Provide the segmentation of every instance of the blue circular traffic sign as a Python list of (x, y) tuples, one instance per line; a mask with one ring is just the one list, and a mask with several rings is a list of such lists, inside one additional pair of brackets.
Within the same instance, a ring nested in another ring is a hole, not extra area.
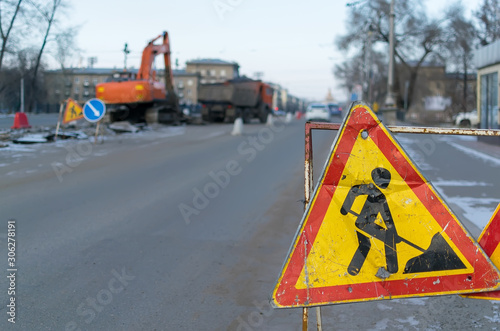
[(103, 118), (103, 115), (104, 117), (106, 111), (106, 107), (103, 101), (94, 98), (87, 101), (84, 106), (83, 110), (83, 114), (86, 120), (90, 122), (96, 122)]

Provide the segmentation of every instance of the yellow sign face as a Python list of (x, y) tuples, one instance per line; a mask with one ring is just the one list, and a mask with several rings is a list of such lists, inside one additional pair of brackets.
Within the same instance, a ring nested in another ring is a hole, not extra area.
[[(332, 197), (325, 216), (328, 222), (324, 222), (319, 230), (297, 284), (298, 288), (331, 286), (358, 283), (381, 281), (377, 274), (382, 267), (390, 273), (390, 280), (403, 280), (407, 278), (425, 278), (443, 275), (443, 270), (431, 270), (424, 272), (410, 272), (411, 266), (406, 270), (407, 263), (425, 252), (431, 245), (434, 235), (439, 234), (444, 241), (458, 257), (458, 269), (445, 270), (447, 275), (469, 273), (474, 270), (447, 235), (443, 233), (443, 229), (405, 181), (375, 144), (370, 137), (366, 139), (357, 139), (355, 143), (341, 177), (339, 184)], [(371, 176), (374, 169), (386, 169), (390, 175), (390, 181), (387, 189), (378, 189)], [(353, 259), (364, 239), (366, 256), (357, 263)], [(369, 195), (370, 185), (375, 193), (383, 195), (382, 202), (367, 202)], [(373, 225), (368, 224), (364, 227), (360, 224), (366, 220), (363, 210), (369, 208), (377, 213), (368, 215)], [(394, 240), (387, 244), (385, 238), (389, 233), (387, 229), (392, 226)], [(382, 216), (386, 211), (390, 212), (390, 219)], [(343, 215), (342, 208), (348, 213)], [(364, 187), (366, 192), (362, 192)]]
[(273, 294), (273, 304), (277, 307), (292, 307), (429, 295), (485, 291), (498, 288), (500, 274), (430, 184), (411, 161), (402, 148), (370, 109), (362, 104), (355, 104), (344, 122), (330, 155), (311, 202), (308, 206)]
[(77, 120), (83, 118), (83, 112), (81, 107), (75, 101), (70, 98), (69, 98), (67, 102), (66, 108), (64, 113), (63, 122), (65, 124), (69, 123), (69, 122)]

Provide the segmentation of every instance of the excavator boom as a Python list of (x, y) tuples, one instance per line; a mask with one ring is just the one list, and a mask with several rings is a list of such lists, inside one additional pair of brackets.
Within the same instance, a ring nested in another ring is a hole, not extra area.
[[(142, 55), (141, 66), (138, 71), (137, 78), (138, 80), (145, 79), (150, 79), (152, 75), (152, 67), (155, 57), (159, 54), (164, 54), (168, 59), (168, 63), (166, 58), (165, 61), (165, 68), (168, 68), (170, 65), (170, 49), (169, 44), (168, 33), (164, 31), (164, 33), (151, 40), (148, 44), (144, 49)], [(154, 42), (163, 37), (163, 43), (159, 45), (155, 45)]]
[[(135, 78), (125, 81), (121, 80), (98, 84), (96, 87), (96, 96), (105, 102), (110, 110), (110, 121), (127, 120), (135, 122), (172, 122), (176, 122), (182, 114), (179, 109), (177, 96), (174, 89), (172, 69), (171, 69), (169, 37), (167, 31), (150, 41), (144, 49), (142, 55), (141, 65)], [(163, 53), (165, 65), (165, 85), (156, 80), (156, 74), (153, 70), (153, 65), (155, 57)], [(162, 44), (154, 44), (158, 39), (162, 39)]]

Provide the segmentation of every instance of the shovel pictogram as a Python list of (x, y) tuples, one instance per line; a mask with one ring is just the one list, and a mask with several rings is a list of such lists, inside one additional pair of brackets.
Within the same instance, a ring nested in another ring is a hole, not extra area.
[[(431, 240), (429, 247), (425, 249), (396, 234), (397, 239), (394, 241), (397, 243), (404, 243), (422, 252), (422, 254), (410, 259), (407, 263), (403, 272), (405, 274), (412, 273), (436, 271), (461, 269), (466, 267), (444, 238), (440, 232), (437, 232)], [(360, 215), (351, 210), (347, 211), (358, 218)], [(392, 249), (392, 247), (386, 247), (386, 249)]]
[(460, 269), (467, 268), (441, 234), (441, 232), (437, 232), (433, 237), (427, 251), (402, 238), (402, 241), (423, 252), (423, 254), (410, 259), (406, 264), (404, 271), (405, 274), (412, 273)]

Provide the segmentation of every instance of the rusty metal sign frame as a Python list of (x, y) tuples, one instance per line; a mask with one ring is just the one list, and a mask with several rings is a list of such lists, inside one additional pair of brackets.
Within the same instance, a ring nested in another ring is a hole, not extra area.
[[(305, 123), (305, 150), (304, 201), (305, 210), (310, 202), (313, 186), (313, 157), (312, 134), (312, 130), (340, 130), (342, 123), (335, 123), (313, 122), (309, 121)], [(392, 133), (428, 134), (455, 135), (480, 136), (495, 136), (500, 137), (500, 130), (488, 129), (476, 129), (454, 128), (425, 127), (403, 126), (387, 126), (387, 129)], [(308, 327), (308, 307), (303, 307), (302, 331), (307, 331)], [(321, 307), (316, 306), (317, 331), (322, 331), (321, 311)]]
[[(334, 123), (312, 122), (309, 121), (305, 123), (305, 204), (307, 205), (309, 202), (313, 185), (313, 167), (312, 130), (340, 130), (342, 123)], [(488, 129), (473, 129), (451, 128), (418, 127), (406, 126), (387, 126), (388, 130), (393, 133), (431, 134), (456, 135), (479, 136), (495, 136), (500, 137), (500, 130)]]

